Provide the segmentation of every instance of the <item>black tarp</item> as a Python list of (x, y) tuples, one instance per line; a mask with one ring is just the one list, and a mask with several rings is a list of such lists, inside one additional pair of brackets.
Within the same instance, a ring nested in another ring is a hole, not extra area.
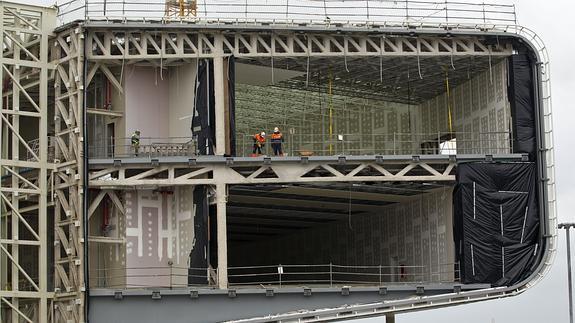
[(525, 48), (520, 48), (519, 53), (512, 55), (509, 59), (509, 75), (508, 94), (511, 110), (513, 123), (512, 127), (513, 131), (513, 150), (517, 153), (528, 153), (531, 161), (535, 161), (536, 143), (536, 124), (535, 119), (536, 117), (534, 99), (533, 60)]
[(198, 68), (196, 81), (195, 110), (193, 114), (191, 129), (193, 134), (197, 139), (198, 151), (199, 155), (213, 155), (215, 146), (215, 108), (214, 85), (214, 78), (213, 61), (208, 59), (203, 59), (198, 64)]
[(236, 144), (235, 121), (235, 60), (234, 56), (228, 57), (228, 78), (227, 82), (228, 86), (228, 96), (229, 118), (229, 136), (230, 150), (229, 154), (232, 156), (236, 156)]
[(495, 286), (509, 286), (525, 278), (530, 272), (537, 259), (539, 223), (536, 183), (536, 163), (469, 163), (458, 165), (456, 177), (457, 182), (454, 192), (454, 235), (457, 257), (460, 262), (460, 275), (462, 283), (489, 283)]
[(209, 246), (208, 245), (208, 215), (209, 209), (207, 193), (207, 188), (203, 185), (196, 185), (193, 190), (193, 202), (195, 206), (195, 213), (193, 214), (194, 236), (192, 246), (193, 246), (189, 256), (188, 283), (190, 285), (201, 285), (207, 283), (207, 278), (205, 277), (206, 269), (208, 266), (208, 258), (207, 254)]
[[(213, 155), (215, 150), (215, 102), (213, 61), (209, 59), (199, 61), (196, 82), (195, 110), (193, 114), (192, 123), (191, 127), (193, 135), (197, 137), (198, 147), (198, 153), (201, 155)], [(227, 58), (227, 81), (226, 79), (228, 96), (227, 101), (228, 114), (229, 118), (227, 123), (229, 138), (229, 154), (234, 157), (236, 153), (235, 114), (235, 61), (234, 56)]]

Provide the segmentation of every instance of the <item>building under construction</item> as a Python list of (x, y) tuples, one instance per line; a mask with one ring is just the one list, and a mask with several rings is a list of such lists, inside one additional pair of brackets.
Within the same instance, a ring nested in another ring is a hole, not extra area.
[[(445, 1), (226, 0), (222, 1), (171, 0), (69, 0), (50, 8), (0, 1), (0, 28), (2, 32), (0, 136), (0, 322), (215, 322), (322, 321), (381, 315), (393, 320), (394, 314), (517, 295), (539, 281), (549, 269), (556, 247), (555, 187), (548, 59), (543, 43), (531, 30), (517, 25), (514, 6), (497, 4), (467, 4)], [(276, 126), (283, 135), (280, 154), (273, 154), (270, 136)], [(266, 133), (265, 143), (253, 140), (261, 131)]]

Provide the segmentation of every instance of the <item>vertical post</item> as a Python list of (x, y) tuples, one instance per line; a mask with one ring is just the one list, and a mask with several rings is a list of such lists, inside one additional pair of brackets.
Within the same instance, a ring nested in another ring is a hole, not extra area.
[(383, 285), (382, 284), (382, 267), (380, 263), (379, 268), (379, 286)]
[(385, 322), (388, 323), (395, 323), (395, 314), (393, 313), (387, 313), (385, 316)]
[(332, 264), (331, 261), (329, 265), (330, 281), (330, 287), (333, 287), (333, 271)]
[[(18, 244), (12, 244), (11, 252), (13, 260), (12, 261), (12, 266), (11, 289), (16, 292), (19, 291), (19, 270), (18, 265), (20, 261)], [(12, 115), (12, 125), (13, 129), (12, 140), (12, 154), (11, 159), (15, 161), (19, 160), (20, 150), (19, 152), (20, 143), (17, 136), (20, 132), (20, 119), (19, 114)], [(12, 82), (12, 110), (16, 113), (18, 113), (20, 109), (20, 89), (17, 85), (20, 81), (20, 66), (14, 66), (13, 73), (14, 80)], [(13, 209), (11, 219), (12, 238), (16, 241), (19, 240), (19, 218), (14, 210), (19, 210), (19, 203), (20, 199), (17, 193), (12, 194), (11, 202)], [(17, 323), (20, 321), (20, 317), (17, 311), (13, 307), (12, 312), (12, 322)], [(13, 48), (14, 56), (18, 61), (20, 57), (20, 47), (16, 45)], [(19, 179), (12, 175), (12, 188), (19, 188)], [(19, 298), (13, 298), (12, 303), (15, 308), (19, 308)], [(16, 18), (14, 22), (16, 28), (19, 28), (19, 22)]]
[(226, 152), (225, 119), (225, 103), (226, 97), (224, 82), (224, 78), (223, 35), (219, 34), (215, 36), (214, 44), (215, 51), (213, 59), (214, 67), (214, 86), (215, 108), (215, 134), (216, 144), (215, 155), (223, 156)]
[(448, 4), (447, 0), (445, 0), (445, 12), (446, 24), (448, 24)]
[(571, 226), (569, 225), (565, 225), (564, 228), (565, 228), (567, 244), (567, 253), (568, 275), (568, 286), (569, 314), (569, 323), (573, 323), (573, 310), (572, 289), (572, 283), (571, 262), (570, 240), (570, 230)]
[(222, 289), (226, 289), (228, 286), (227, 253), (227, 240), (226, 207), (227, 202), (226, 189), (226, 183), (218, 183), (216, 186), (217, 220), (217, 244), (218, 274), (218, 288)]

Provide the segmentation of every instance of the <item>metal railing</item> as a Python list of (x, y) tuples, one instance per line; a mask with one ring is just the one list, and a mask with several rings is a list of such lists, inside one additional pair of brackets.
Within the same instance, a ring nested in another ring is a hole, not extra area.
[[(366, 286), (401, 285), (428, 283), (452, 283), (458, 281), (459, 273), (459, 263), (437, 264), (433, 269), (429, 266), (413, 265), (399, 265), (395, 266), (381, 265), (357, 266), (331, 264), (266, 265), (260, 266), (250, 266), (228, 267), (228, 274), (229, 286), (239, 287), (258, 286), (288, 287), (301, 286)], [(150, 267), (136, 267), (96, 268), (90, 273), (90, 288), (96, 288), (135, 289), (160, 288), (211, 287), (216, 286), (217, 269), (200, 268), (190, 268), (183, 266), (155, 266)]]
[(100, 268), (95, 268), (90, 275), (90, 288), (111, 288), (134, 289), (157, 288), (182, 288), (192, 286), (209, 286), (209, 276), (216, 275), (215, 271), (210, 275), (211, 269), (180, 266), (173, 266), (128, 267)]
[(328, 0), (222, 0), (218, 1), (196, 0), (184, 0), (183, 5), (194, 9), (195, 16), (189, 14), (193, 10), (187, 11), (184, 17), (173, 17), (165, 0), (63, 0), (58, 3), (58, 17), (61, 24), (77, 20), (147, 20), (176, 21), (253, 23), (266, 22), (296, 24), (300, 23), (357, 24), (382, 23), (389, 24), (430, 24), (516, 25), (516, 13), (514, 4), (484, 3), (472, 3), (460, 1), (394, 0), (348, 0), (344, 1)]
[(89, 158), (114, 158), (137, 157), (144, 157), (148, 158), (174, 156), (192, 156), (197, 155), (197, 149), (196, 140), (191, 137), (165, 137), (161, 138), (147, 137), (140, 137), (138, 146), (131, 143), (131, 138), (112, 138), (101, 140), (92, 141), (89, 145)]
[(380, 265), (355, 266), (331, 264), (316, 264), (312, 265), (306, 264), (232, 267), (228, 267), (228, 280), (230, 286), (274, 286), (283, 287), (319, 285), (324, 286), (363, 286), (368, 285), (377, 286), (395, 284), (434, 283), (453, 283), (459, 275), (459, 264), (439, 264), (433, 270), (430, 266), (414, 265), (400, 265), (394, 266)]
[[(339, 134), (330, 136), (323, 134), (284, 134), (284, 142), (282, 146), (283, 155), (320, 156), (343, 155), (399, 155), (444, 154), (448, 155), (463, 154), (507, 154), (513, 152), (513, 140), (510, 132), (446, 132), (424, 133), (396, 133), (385, 134)], [(243, 134), (238, 134), (238, 156), (254, 156), (254, 144), (253, 135)], [(262, 148), (262, 155), (273, 156), (273, 150), (268, 138)]]

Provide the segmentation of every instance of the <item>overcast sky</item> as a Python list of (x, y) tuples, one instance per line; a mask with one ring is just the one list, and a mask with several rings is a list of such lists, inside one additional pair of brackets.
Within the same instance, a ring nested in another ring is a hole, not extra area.
[[(535, 31), (546, 43), (551, 59), (553, 111), (557, 185), (558, 215), (560, 222), (575, 221), (575, 215), (568, 210), (575, 210), (575, 172), (575, 168), (571, 163), (575, 163), (575, 145), (572, 140), (575, 140), (575, 112), (568, 112), (574, 107), (570, 102), (575, 93), (575, 70), (572, 58), (575, 53), (575, 27), (575, 3), (571, 0), (516, 0), (514, 1), (490, 1), (501, 3), (515, 3), (518, 14), (518, 23)], [(568, 322), (568, 311), (566, 273), (566, 263), (564, 231), (561, 230), (559, 246), (555, 263), (550, 273), (543, 281), (520, 296), (447, 308), (415, 313), (398, 315), (395, 320), (399, 323), (434, 322), (456, 323), (513, 323)], [(11, 0), (17, 2), (50, 5), (56, 1), (44, 0)], [(364, 323), (384, 322), (383, 318), (354, 321)], [(483, 1), (477, 0), (477, 4)]]

